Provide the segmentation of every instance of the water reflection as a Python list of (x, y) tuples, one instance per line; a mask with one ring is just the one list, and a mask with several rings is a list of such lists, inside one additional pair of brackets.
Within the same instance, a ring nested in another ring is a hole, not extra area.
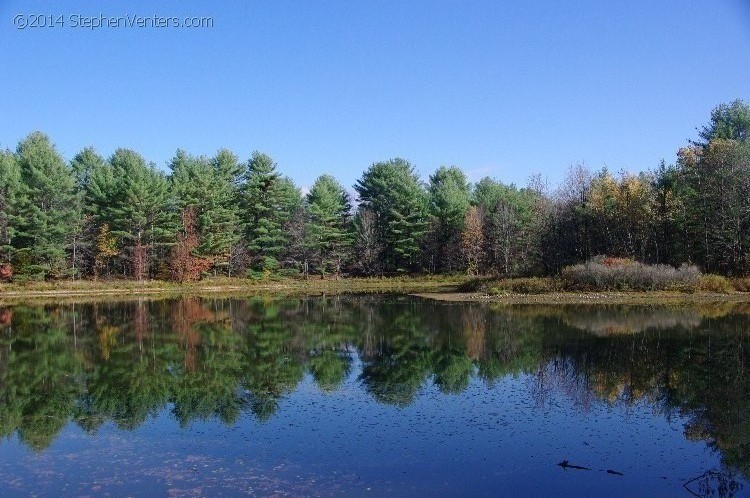
[(248, 412), (261, 422), (276, 416), (281, 398), (293, 392), (308, 373), (323, 393), (335, 393), (354, 372), (370, 397), (383, 404), (407, 408), (430, 381), (444, 394), (462, 393), (475, 378), (491, 386), (510, 375), (531, 374), (531, 392), (539, 408), (549, 403), (555, 393), (564, 393), (584, 413), (597, 403), (626, 405), (645, 402), (666, 416), (689, 417), (683, 433), (687, 439), (704, 441), (719, 453), (727, 470), (750, 476), (750, 319), (750, 309), (745, 305), (712, 305), (698, 308), (493, 306), (478, 304), (446, 304), (401, 297), (336, 297), (288, 299), (187, 299), (14, 307), (0, 310), (0, 435), (5, 438), (15, 435), (30, 448), (44, 451), (70, 421), (91, 434), (108, 421), (129, 431), (168, 408), (183, 427), (196, 421), (217, 419), (229, 425)]

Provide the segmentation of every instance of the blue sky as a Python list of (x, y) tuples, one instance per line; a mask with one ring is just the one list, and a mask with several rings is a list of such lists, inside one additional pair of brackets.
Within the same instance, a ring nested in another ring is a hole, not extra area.
[[(48, 133), (67, 159), (88, 144), (107, 156), (117, 147), (132, 147), (163, 169), (178, 147), (195, 154), (210, 154), (226, 146), (246, 160), (254, 149), (271, 154), (283, 172), (305, 187), (321, 173), (329, 172), (350, 186), (372, 162), (399, 156), (411, 161), (425, 179), (441, 164), (461, 166), (474, 181), (486, 175), (523, 185), (530, 174), (539, 172), (558, 183), (568, 166), (582, 161), (592, 168), (639, 171), (654, 167), (662, 157), (669, 162), (719, 103), (739, 98), (750, 101), (750, 6), (743, 0), (672, 0), (507, 2), (497, 1), (217, 1), (0, 1), (0, 146), (13, 148), (24, 135), (38, 129)], [(214, 28), (72, 28), (69, 16), (211, 16)], [(15, 29), (13, 19), (18, 14), (64, 15), (66, 27)]]

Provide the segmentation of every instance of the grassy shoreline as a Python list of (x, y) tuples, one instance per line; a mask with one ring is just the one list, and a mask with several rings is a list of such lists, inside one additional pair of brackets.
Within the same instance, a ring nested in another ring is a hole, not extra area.
[(137, 297), (160, 298), (186, 296), (210, 296), (221, 297), (263, 295), (289, 296), (366, 293), (395, 293), (448, 302), (489, 302), (515, 304), (640, 304), (648, 305), (717, 302), (750, 302), (750, 292), (719, 293), (715, 292), (645, 291), (570, 291), (489, 293), (482, 289), (473, 289), (471, 284), (473, 280), (465, 276), (431, 276), (409, 277), (398, 277), (329, 279), (311, 278), (307, 280), (297, 279), (284, 279), (260, 281), (245, 279), (216, 278), (182, 284), (174, 282), (160, 281), (139, 282), (122, 280), (104, 281), (73, 281), (39, 282), (20, 284), (0, 284), (0, 304), (16, 304), (32, 301), (54, 301), (114, 299), (127, 299)]
[(553, 292), (538, 294), (514, 294), (492, 295), (480, 292), (445, 292), (435, 293), (431, 292), (415, 293), (411, 294), (423, 298), (446, 302), (462, 302), (516, 304), (533, 304), (548, 305), (581, 304), (634, 305), (654, 306), (683, 305), (710, 303), (750, 303), (750, 293), (742, 292), (727, 294), (708, 292), (685, 293), (679, 292), (655, 291), (646, 291), (578, 292)]
[(141, 282), (122, 280), (98, 281), (82, 281), (31, 282), (20, 284), (0, 284), (0, 304), (30, 300), (57, 300), (75, 298), (174, 297), (185, 295), (229, 296), (252, 295), (311, 295), (353, 293), (395, 293), (410, 294), (420, 292), (441, 292), (454, 290), (467, 281), (467, 277), (455, 276), (424, 276), (414, 277), (353, 278), (340, 279), (312, 277), (306, 280), (288, 278), (284, 279), (254, 280), (243, 278), (212, 278), (197, 282), (181, 283), (165, 281), (145, 281)]

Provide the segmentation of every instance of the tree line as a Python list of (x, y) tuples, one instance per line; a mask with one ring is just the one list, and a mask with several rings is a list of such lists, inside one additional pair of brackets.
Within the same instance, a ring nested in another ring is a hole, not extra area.
[(356, 200), (332, 175), (322, 174), (304, 195), (291, 179), (281, 174), (271, 156), (256, 151), (246, 162), (225, 148), (212, 157), (195, 156), (178, 149), (165, 173), (131, 149), (118, 149), (106, 159), (89, 146), (66, 162), (45, 134), (34, 131), (13, 150), (0, 151), (0, 278), (17, 280), (77, 278), (112, 278), (193, 280), (209, 275), (264, 277), (275, 275), (382, 275), (402, 273), (460, 273), (508, 276), (553, 275), (565, 267), (601, 254), (676, 266), (686, 263), (697, 264), (703, 271), (733, 276), (750, 274), (750, 105), (738, 100), (713, 109), (709, 123), (698, 130), (698, 138), (678, 150), (675, 164), (660, 163), (657, 167), (640, 173), (592, 171), (583, 165), (572, 166), (561, 184), (553, 189), (537, 174), (523, 188), (487, 177), (472, 185), (458, 166), (442, 166), (423, 183), (412, 164), (401, 158), (371, 164), (354, 186)]

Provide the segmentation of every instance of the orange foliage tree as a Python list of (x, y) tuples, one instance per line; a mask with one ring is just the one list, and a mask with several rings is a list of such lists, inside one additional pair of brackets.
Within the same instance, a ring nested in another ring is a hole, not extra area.
[(196, 256), (194, 253), (199, 245), (196, 227), (196, 217), (194, 207), (190, 206), (183, 209), (181, 215), (183, 227), (182, 233), (179, 234), (177, 242), (173, 247), (171, 251), (169, 265), (171, 279), (182, 282), (199, 280), (202, 273), (210, 269), (212, 264), (209, 259)]

